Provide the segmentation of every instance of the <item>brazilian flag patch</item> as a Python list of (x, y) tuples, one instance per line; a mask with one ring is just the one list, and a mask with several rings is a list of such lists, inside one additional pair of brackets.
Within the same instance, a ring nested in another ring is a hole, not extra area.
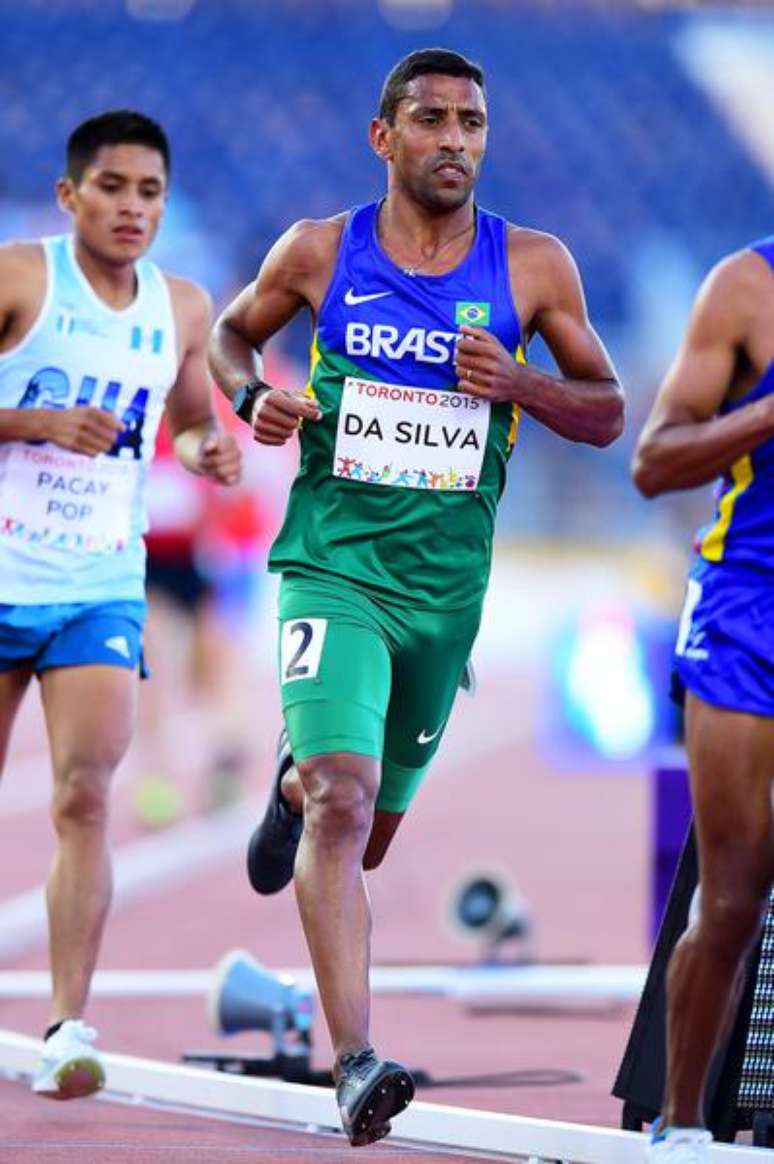
[(487, 302), (473, 302), (457, 301), (455, 305), (455, 324), (464, 325), (485, 327), (490, 324), (491, 304)]

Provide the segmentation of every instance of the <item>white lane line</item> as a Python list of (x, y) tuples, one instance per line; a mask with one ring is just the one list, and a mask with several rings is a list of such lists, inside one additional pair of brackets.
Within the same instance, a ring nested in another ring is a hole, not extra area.
[[(603, 1000), (610, 1002), (626, 1002), (639, 1000), (644, 984), (647, 968), (633, 965), (583, 965), (471, 966), (375, 966), (371, 968), (371, 989), (376, 994), (423, 994), (448, 997), (464, 1003), (487, 1001), (501, 1005), (561, 1000), (578, 1004)], [(92, 996), (121, 997), (205, 997), (214, 983), (214, 970), (100, 970), (95, 973), (91, 990)], [(47, 997), (50, 993), (49, 971), (0, 971), (0, 998), (24, 998)], [(316, 990), (310, 967), (269, 969), (269, 975), (288, 977), (301, 989)]]
[[(400, 1142), (502, 1154), (504, 1158), (574, 1161), (578, 1164), (644, 1164), (649, 1136), (640, 1133), (420, 1102), (415, 1102), (394, 1119), (394, 1134), (386, 1148), (397, 1147)], [(121, 1055), (104, 1054), (109, 1091), (153, 1101), (176, 1104), (200, 1111), (214, 1110), (224, 1114), (276, 1120), (308, 1130), (340, 1127), (333, 1091), (276, 1080), (240, 1076)], [(0, 1070), (27, 1078), (34, 1072), (41, 1049), (40, 1041), (5, 1030), (0, 1032)], [(713, 1143), (709, 1151), (709, 1164), (761, 1164), (760, 1148)]]

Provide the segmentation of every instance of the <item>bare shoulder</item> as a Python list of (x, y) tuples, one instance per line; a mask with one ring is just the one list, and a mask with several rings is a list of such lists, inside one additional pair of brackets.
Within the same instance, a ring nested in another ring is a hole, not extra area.
[(729, 255), (716, 264), (709, 273), (703, 285), (703, 291), (706, 297), (721, 298), (727, 302), (732, 300), (742, 305), (748, 300), (758, 300), (761, 295), (774, 296), (774, 281), (772, 269), (763, 257), (753, 250), (745, 249)]
[(189, 279), (163, 272), (168, 287), (178, 336), (178, 357), (182, 360), (186, 354), (203, 348), (206, 343), (212, 323), (213, 309), (209, 293), (197, 283)]
[(522, 323), (527, 333), (540, 328), (539, 320), (548, 312), (559, 311), (566, 312), (579, 319), (585, 317), (585, 303), (577, 266), (567, 247), (554, 235), (537, 230), (509, 225), (508, 236), (509, 274), (512, 289)]
[(12, 281), (9, 288), (23, 292), (24, 288), (36, 289), (44, 284), (46, 275), (46, 265), (45, 254), (42, 242), (34, 240), (32, 241), (16, 241), (0, 244), (0, 272), (4, 285), (8, 287), (7, 281)]
[(575, 272), (576, 267), (573, 257), (564, 243), (557, 237), (549, 233), (533, 229), (508, 224), (508, 249), (509, 257), (513, 263), (528, 267), (531, 274), (544, 273), (555, 275), (563, 270)]
[(212, 314), (212, 302), (209, 293), (199, 284), (189, 279), (164, 272), (164, 277), (167, 283), (175, 315), (180, 319), (193, 326), (199, 323), (208, 323)]
[(742, 250), (727, 256), (715, 265), (706, 276), (697, 295), (693, 315), (693, 328), (699, 335), (726, 336), (736, 339), (747, 334), (763, 309), (768, 317), (774, 304), (774, 280), (771, 269), (761, 256), (750, 250)]
[(47, 277), (45, 253), (41, 241), (16, 241), (0, 245), (0, 351), (7, 351), (23, 340), (38, 316), (45, 300)]
[(305, 219), (297, 221), (280, 237), (272, 250), (273, 255), (281, 254), (283, 264), (287, 264), (297, 272), (307, 273), (332, 261), (338, 250), (347, 213), (342, 212), (329, 218), (321, 219)]

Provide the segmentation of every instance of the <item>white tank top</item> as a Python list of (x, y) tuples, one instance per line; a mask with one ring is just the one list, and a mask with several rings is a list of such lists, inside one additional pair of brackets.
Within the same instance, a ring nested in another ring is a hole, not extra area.
[(73, 453), (47, 442), (0, 441), (0, 603), (27, 605), (143, 598), (145, 553), (142, 535), (147, 527), (144, 497), (145, 481), (167, 393), (176, 379), (178, 365), (175, 326), (168, 284), (155, 264), (144, 258), (136, 262), (137, 293), (133, 302), (123, 310), (113, 310), (97, 296), (75, 259), (71, 235), (42, 239), (47, 264), (47, 289), (40, 315), (24, 339), (11, 351), (0, 353), (0, 408), (63, 408), (88, 404), (111, 411), (126, 425), (110, 452), (93, 457)]

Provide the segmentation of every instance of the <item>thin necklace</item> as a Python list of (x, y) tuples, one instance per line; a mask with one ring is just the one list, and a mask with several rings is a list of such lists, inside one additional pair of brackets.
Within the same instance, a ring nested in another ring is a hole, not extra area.
[(471, 228), (475, 229), (476, 221), (475, 213), (472, 221), (441, 244), (432, 255), (422, 259), (417, 263), (406, 266), (402, 266), (403, 273), (408, 276), (413, 277), (422, 272), (422, 268), (436, 259), (438, 255), (459, 238), (471, 230)]

